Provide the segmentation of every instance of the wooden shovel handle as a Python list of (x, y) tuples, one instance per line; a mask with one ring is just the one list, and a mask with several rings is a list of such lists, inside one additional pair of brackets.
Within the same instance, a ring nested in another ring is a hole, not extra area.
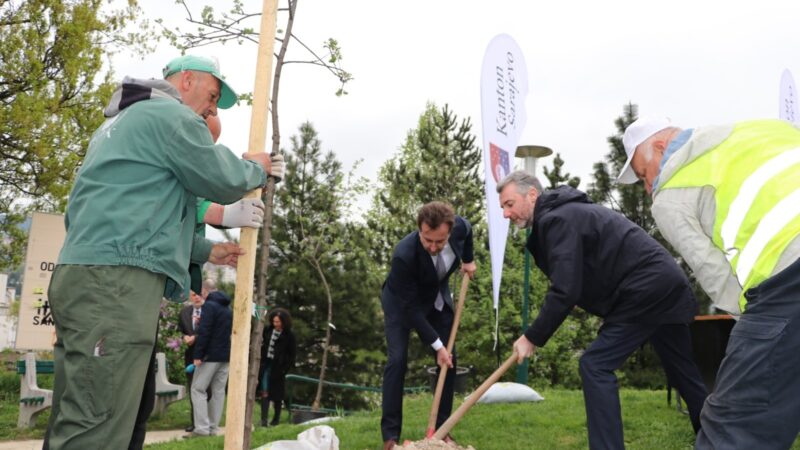
[(461, 419), (464, 415), (480, 398), (504, 373), (516, 363), (517, 355), (516, 350), (497, 370), (490, 375), (488, 379), (475, 390), (434, 434), (432, 438), (442, 440)]
[[(441, 365), (430, 414), (429, 417), (428, 427), (426, 431), (426, 437), (430, 438), (434, 434), (437, 415), (440, 403), (448, 367), (447, 365)], [(461, 285), (461, 289), (449, 338), (447, 346), (448, 353), (452, 353), (465, 301), (466, 294), (470, 279), (468, 275), (464, 274)]]

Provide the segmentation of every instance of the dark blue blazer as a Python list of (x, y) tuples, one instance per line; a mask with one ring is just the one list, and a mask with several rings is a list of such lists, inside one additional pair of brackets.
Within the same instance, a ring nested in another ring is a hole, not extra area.
[(445, 298), (452, 309), (452, 301), (449, 288), (449, 277), (459, 267), (460, 262), (469, 263), (473, 261), (473, 241), (471, 224), (457, 215), (449, 239), (449, 245), (455, 254), (455, 258), (445, 277), (440, 281), (437, 276), (432, 257), (423, 247), (420, 241), (419, 231), (414, 231), (402, 239), (395, 248), (392, 258), (390, 270), (382, 290), (382, 302), (386, 321), (400, 321), (408, 329), (415, 329), (424, 343), (432, 344), (439, 336), (425, 317), (433, 310), (437, 294), (441, 288)]
[(232, 312), (229, 307), (231, 300), (227, 295), (220, 291), (216, 291), (209, 294), (202, 308), (201, 318), (195, 341), (193, 358), (209, 362), (229, 362), (230, 356), (232, 321)]

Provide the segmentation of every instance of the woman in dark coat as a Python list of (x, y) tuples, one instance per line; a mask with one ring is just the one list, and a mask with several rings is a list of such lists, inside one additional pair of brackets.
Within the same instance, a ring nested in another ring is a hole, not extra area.
[(269, 405), (271, 401), (274, 405), (275, 415), (269, 425), (278, 425), (280, 418), (281, 407), (285, 393), (285, 377), (289, 370), (295, 365), (296, 342), (292, 329), (291, 317), (288, 311), (282, 308), (276, 308), (268, 314), (268, 327), (264, 329), (261, 350), (261, 362), (259, 376), (261, 391), (261, 426), (267, 426)]

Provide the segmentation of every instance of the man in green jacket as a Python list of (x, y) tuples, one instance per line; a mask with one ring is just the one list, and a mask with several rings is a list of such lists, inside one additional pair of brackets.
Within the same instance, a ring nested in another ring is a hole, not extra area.
[(661, 233), (691, 266), (697, 279), (717, 307), (741, 316), (731, 332), (725, 356), (717, 375), (714, 391), (707, 398), (701, 413), (702, 430), (697, 434), (696, 449), (756, 448), (761, 449), (788, 449), (800, 431), (800, 317), (800, 129), (787, 122), (776, 120), (747, 121), (731, 125), (683, 129), (672, 126), (666, 118), (642, 117), (626, 128), (623, 140), (628, 159), (617, 181), (623, 183), (644, 182), (645, 189), (653, 195), (652, 213)]
[(187, 55), (171, 61), (164, 69), (165, 80), (138, 80), (126, 77), (104, 112), (107, 119), (94, 134), (70, 195), (65, 221), (67, 234), (48, 292), (59, 338), (55, 351), (55, 382), (49, 445), (51, 449), (125, 448), (130, 438), (153, 345), (162, 297), (178, 300), (186, 298), (189, 285), (188, 262), (235, 265), (243, 250), (233, 243), (214, 243), (194, 234), (197, 196), (222, 204), (234, 203), (250, 190), (265, 184), (269, 173), (280, 171), (280, 160), (274, 166), (267, 153), (244, 154), (241, 161), (222, 145), (214, 145), (203, 118), (216, 115), (217, 108), (229, 108), (237, 102), (235, 93), (224, 81), (214, 60)]

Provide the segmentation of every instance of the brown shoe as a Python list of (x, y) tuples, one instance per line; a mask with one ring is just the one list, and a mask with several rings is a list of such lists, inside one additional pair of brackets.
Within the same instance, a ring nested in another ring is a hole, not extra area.
[(390, 440), (384, 441), (384, 443), (383, 450), (390, 450), (394, 449), (397, 444), (397, 441), (393, 439), (388, 439)]

